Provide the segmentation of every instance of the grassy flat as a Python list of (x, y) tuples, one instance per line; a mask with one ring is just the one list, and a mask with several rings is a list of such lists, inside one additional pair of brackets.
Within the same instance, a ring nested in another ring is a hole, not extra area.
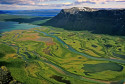
[[(22, 82), (26, 84), (77, 84), (75, 83), (81, 84), (85, 83), (86, 84), (96, 84), (116, 82), (123, 80), (125, 76), (125, 67), (124, 63), (125, 59), (124, 60), (125, 46), (125, 41), (124, 37), (117, 36), (113, 36), (97, 34), (93, 34), (89, 32), (85, 31), (69, 31), (58, 28), (50, 27), (46, 26), (42, 26), (42, 27), (35, 28), (27, 30), (16, 30), (9, 32), (2, 33), (2, 37), (0, 37), (0, 65), (5, 65), (10, 71), (15, 79)], [(107, 72), (109, 76), (106, 75)]]

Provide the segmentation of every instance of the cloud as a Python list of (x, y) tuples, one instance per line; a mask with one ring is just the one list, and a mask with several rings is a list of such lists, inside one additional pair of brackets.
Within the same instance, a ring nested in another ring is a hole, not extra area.
[(73, 3), (70, 2), (69, 2), (62, 3), (65, 5), (69, 5)]
[(12, 4), (25, 5), (29, 4), (30, 5), (34, 5), (36, 3), (34, 1), (30, 0), (0, 0), (0, 4)]
[(76, 3), (84, 3), (97, 4), (105, 4), (109, 2), (125, 2), (125, 0), (76, 0), (75, 4)]
[[(48, 2), (51, 2), (51, 4), (55, 4), (56, 2), (61, 2), (62, 0), (0, 0), (0, 4), (17, 4), (17, 5), (40, 5), (40, 4), (42, 5), (42, 4), (44, 5), (47, 4)], [(74, 3), (74, 4), (89, 3), (89, 4), (105, 4), (110, 2), (125, 2), (125, 0), (63, 0), (63, 1), (66, 1), (61, 3), (61, 4), (67, 4), (68, 6), (69, 4)], [(60, 4), (60, 3), (59, 4)]]
[[(65, 8), (70, 8), (76, 6), (80, 7), (81, 5), (81, 7), (85, 6), (92, 7), (101, 7), (102, 9), (102, 5), (104, 7), (120, 7), (124, 8), (123, 7), (125, 8), (124, 2), (125, 4), (125, 0), (0, 0), (0, 10), (3, 9), (1, 10), (6, 9), (53, 9), (51, 8), (56, 9), (54, 8), (58, 9)], [(114, 3), (115, 2), (117, 3)]]
[(42, 2), (57, 1), (59, 0), (0, 0), (0, 4), (11, 4), (24, 5), (37, 5)]

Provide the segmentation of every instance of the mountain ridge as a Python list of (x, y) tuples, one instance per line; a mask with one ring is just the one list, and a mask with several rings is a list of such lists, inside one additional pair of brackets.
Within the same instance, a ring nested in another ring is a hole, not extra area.
[(99, 10), (87, 7), (72, 7), (74, 8), (66, 9), (62, 9), (61, 12), (64, 13), (62, 12), (73, 14), (78, 13), (80, 11), (86, 11), (90, 12), (97, 11)]
[(43, 24), (44, 25), (58, 27), (63, 28), (69, 30), (74, 30), (78, 31), (85, 30), (92, 31), (90, 32), (101, 34), (118, 35), (125, 35), (125, 9), (120, 9), (104, 10), (100, 10), (86, 7), (80, 8), (82, 9), (75, 7), (68, 9), (62, 9), (59, 14), (58, 14), (50, 20)]

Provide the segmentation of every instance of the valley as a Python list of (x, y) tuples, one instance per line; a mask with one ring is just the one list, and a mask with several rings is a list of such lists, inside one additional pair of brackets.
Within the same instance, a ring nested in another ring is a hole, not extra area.
[(85, 31), (73, 31), (65, 30), (60, 28), (56, 28), (51, 26), (40, 26), (42, 27), (38, 27), (26, 30), (15, 30), (8, 32), (6, 32), (2, 33), (2, 37), (0, 37), (0, 64), (1, 66), (5, 66), (9, 69), (11, 73), (14, 78), (15, 79), (25, 84), (77, 84), (75, 83), (81, 84), (85, 83), (86, 84), (112, 84), (114, 83), (119, 84), (124, 82), (125, 72), (125, 40), (124, 36), (115, 36), (100, 34), (92, 34), (91, 32)]

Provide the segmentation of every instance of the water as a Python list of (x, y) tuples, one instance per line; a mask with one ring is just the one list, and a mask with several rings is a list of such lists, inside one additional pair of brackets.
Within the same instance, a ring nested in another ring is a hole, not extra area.
[(0, 33), (8, 31), (17, 30), (21, 30), (33, 28), (38, 27), (40, 26), (27, 24), (26, 23), (20, 24), (17, 22), (4, 22), (0, 21)]
[(70, 46), (68, 45), (63, 41), (59, 38), (55, 36), (47, 34), (47, 33), (41, 31), (35, 30), (35, 31), (45, 34), (47, 36), (54, 37), (55, 38), (65, 47), (64, 45), (66, 45), (69, 50), (77, 54), (79, 54), (85, 57), (96, 60), (109, 61), (119, 63), (125, 64), (125, 61), (123, 60), (114, 59), (100, 58), (91, 56), (81, 52), (79, 52), (74, 49)]

